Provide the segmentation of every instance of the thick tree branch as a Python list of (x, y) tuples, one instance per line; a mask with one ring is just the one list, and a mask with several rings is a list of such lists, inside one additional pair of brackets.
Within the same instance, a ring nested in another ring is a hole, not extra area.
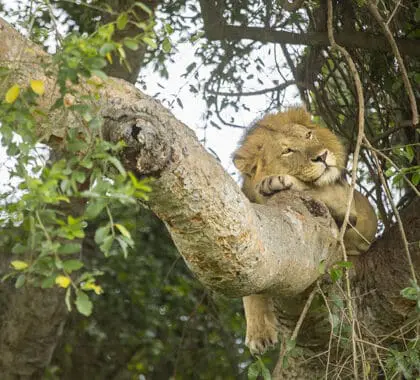
[[(290, 197), (286, 200), (272, 199), (281, 206), (276, 208), (250, 204), (235, 183), (214, 158), (204, 150), (193, 133), (156, 102), (121, 82), (120, 91), (106, 90), (101, 97), (107, 100), (108, 105), (102, 108), (106, 123), (107, 137), (115, 141), (123, 139), (128, 145), (125, 157), (126, 167), (140, 174), (154, 174), (157, 179), (149, 204), (155, 213), (166, 223), (175, 243), (189, 266), (201, 281), (211, 288), (230, 296), (242, 296), (247, 294), (276, 289), (285, 294), (296, 294), (307, 288), (318, 276), (318, 265), (323, 260), (330, 261), (332, 257), (336, 258), (335, 241), (331, 234), (334, 229), (323, 207), (309, 200)], [(301, 273), (296, 279), (296, 271)], [(131, 104), (129, 109), (124, 104)]]
[[(152, 175), (157, 178), (153, 186), (153, 191), (149, 205), (166, 224), (174, 240), (187, 263), (200, 280), (210, 287), (231, 296), (236, 296), (276, 289), (289, 294), (300, 293), (318, 278), (318, 265), (323, 260), (330, 262), (338, 257), (335, 249), (334, 224), (323, 206), (298, 196), (281, 203), (281, 208), (253, 205), (247, 200), (233, 180), (213, 157), (201, 146), (193, 132), (177, 120), (160, 104), (124, 81), (110, 78), (100, 91), (98, 106), (105, 121), (104, 137), (113, 141), (124, 140), (127, 144), (123, 159), (127, 168), (140, 175)], [(26, 42), (8, 25), (2, 23), (1, 35), (5, 49), (0, 48), (0, 59), (15, 68), (14, 60), (20, 55), (21, 60), (36, 62), (37, 57), (48, 58), (37, 46), (21, 49)], [(46, 83), (47, 92), (54, 96), (44, 97), (43, 105), (46, 109), (55, 102), (53, 87), (54, 79), (45, 76), (40, 66), (33, 65), (28, 71), (18, 62), (19, 73), (13, 79), (25, 86), (30, 78), (42, 78)], [(49, 136), (62, 136), (69, 120), (61, 119), (62, 123), (51, 126)], [(86, 85), (80, 91), (96, 91)], [(47, 144), (54, 139), (46, 138)]]

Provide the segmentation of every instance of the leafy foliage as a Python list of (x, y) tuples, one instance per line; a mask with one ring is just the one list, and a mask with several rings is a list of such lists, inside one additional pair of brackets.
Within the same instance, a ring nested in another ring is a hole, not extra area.
[[(122, 44), (112, 40), (115, 28), (124, 29), (129, 21), (128, 14), (114, 23), (101, 26), (91, 37), (71, 34), (63, 40), (47, 71), (56, 72), (59, 97), (51, 110), (43, 108), (42, 97), (51, 96), (55, 89), (45, 89), (44, 81), (34, 78), (27, 84), (13, 84), (7, 89), (0, 107), (1, 141), (14, 168), (10, 172), (9, 182), (18, 184), (19, 196), (13, 186), (2, 193), (3, 203), (1, 221), (4, 228), (17, 228), (21, 233), (6, 241), (12, 252), (23, 260), (12, 260), (12, 271), (4, 276), (3, 280), (16, 279), (15, 286), (20, 287), (26, 283), (47, 288), (55, 285), (67, 289), (66, 298), (70, 309), (73, 300), (78, 311), (85, 315), (91, 315), (92, 305), (87, 292), (92, 291), (100, 294), (101, 288), (95, 282), (99, 272), (81, 271), (83, 263), (76, 255), (81, 253), (86, 228), (102, 213), (106, 213), (108, 221), (96, 228), (95, 241), (106, 256), (122, 251), (125, 257), (134, 246), (130, 231), (113, 216), (111, 209), (117, 204), (132, 208), (139, 199), (145, 201), (151, 188), (147, 179), (139, 180), (125, 170), (117, 157), (124, 145), (120, 143), (114, 144), (104, 141), (101, 137), (102, 118), (94, 103), (106, 74), (102, 70), (112, 58), (111, 52), (115, 51), (124, 60)], [(69, 118), (73, 118), (76, 122), (55, 139), (63, 147), (60, 159), (48, 160), (49, 151), (38, 143), (39, 137), (35, 135), (35, 124), (45, 123), (45, 134), (50, 137), (53, 132), (48, 123), (47, 115), (58, 107), (65, 108)], [(94, 88), (91, 97), (80, 95), (77, 89), (82, 77)], [(3, 86), (8, 84), (8, 69), (4, 67)]]

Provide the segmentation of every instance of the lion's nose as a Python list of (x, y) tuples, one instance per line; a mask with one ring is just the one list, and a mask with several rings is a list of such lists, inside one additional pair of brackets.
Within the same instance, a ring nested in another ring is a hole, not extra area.
[(322, 154), (318, 155), (315, 159), (312, 159), (313, 162), (321, 162), (326, 163), (326, 160), (328, 155), (328, 151), (326, 149)]

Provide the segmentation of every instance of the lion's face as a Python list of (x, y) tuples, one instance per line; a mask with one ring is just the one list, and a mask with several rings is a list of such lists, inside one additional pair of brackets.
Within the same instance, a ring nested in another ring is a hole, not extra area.
[(260, 162), (256, 165), (254, 179), (256, 182), (265, 176), (272, 175), (280, 175), (287, 174), (293, 176), (302, 181), (312, 183), (317, 186), (321, 186), (332, 183), (340, 178), (342, 168), (338, 168), (337, 158), (333, 151), (321, 142), (315, 130), (296, 124), (284, 126), (284, 130), (279, 130), (271, 133), (271, 139), (267, 140), (264, 147), (262, 147)]
[(293, 109), (287, 112), (267, 116), (256, 124), (246, 135), (240, 148), (235, 152), (234, 163), (244, 177), (244, 188), (248, 188), (248, 192), (252, 193), (255, 184), (259, 183), (264, 177), (274, 175), (289, 175), (314, 186), (321, 187), (338, 181), (345, 166), (345, 154), (343, 146), (335, 135), (329, 130), (311, 123), (309, 114), (301, 109)]

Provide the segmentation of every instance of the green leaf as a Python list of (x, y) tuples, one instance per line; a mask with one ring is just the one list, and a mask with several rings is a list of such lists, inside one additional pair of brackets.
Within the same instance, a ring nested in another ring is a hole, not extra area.
[(169, 39), (168, 38), (164, 38), (164, 40), (162, 42), (162, 48), (165, 53), (169, 53), (171, 51), (172, 47), (172, 45)]
[(93, 305), (89, 298), (87, 294), (80, 290), (78, 290), (76, 294), (76, 300), (75, 302), (77, 310), (83, 315), (88, 316), (90, 316), (92, 312)]
[(120, 173), (121, 174), (125, 177), (127, 174), (126, 170), (125, 170), (120, 161), (115, 157), (109, 157), (108, 160), (111, 163), (115, 166)]
[(155, 40), (149, 37), (143, 37), (143, 39), (142, 39), (144, 43), (153, 49), (157, 49), (157, 45)]
[(25, 275), (26, 274), (22, 274), (18, 276), (16, 281), (15, 286), (17, 289), (22, 287), (25, 283), (26, 278)]
[(116, 23), (117, 27), (117, 29), (122, 30), (125, 28), (128, 22), (128, 15), (126, 12), (122, 12), (117, 19)]
[(120, 231), (120, 232), (123, 236), (131, 239), (131, 235), (129, 231), (126, 228), (126, 227), (120, 224), (117, 223), (113, 225)]
[(112, 246), (113, 240), (114, 242), (114, 238), (111, 234), (104, 239), (102, 244), (100, 246), (100, 250), (107, 256), (109, 253)]
[(111, 229), (110, 225), (108, 224), (105, 226), (101, 227), (96, 230), (94, 239), (97, 244), (101, 244), (109, 234)]
[(125, 46), (131, 50), (135, 51), (137, 50), (139, 46), (137, 42), (136, 41), (132, 39), (126, 38), (123, 42)]
[(127, 258), (128, 256), (128, 245), (126, 240), (119, 237), (116, 238), (116, 239), (121, 248), (123, 252), (124, 258)]
[(107, 62), (104, 58), (98, 57), (94, 57), (89, 59), (88, 63), (90, 67), (90, 69), (101, 69), (107, 66)]
[(67, 243), (69, 244), (62, 245), (59, 247), (57, 253), (60, 254), (65, 254), (63, 255), (70, 254), (79, 253), (81, 249), (81, 244), (79, 243)]
[(53, 275), (48, 277), (43, 280), (41, 284), (41, 288), (45, 289), (48, 288), (52, 288), (55, 284), (56, 275), (55, 274)]
[(89, 219), (93, 219), (97, 217), (100, 213), (106, 206), (108, 202), (106, 199), (97, 199), (90, 201), (86, 209), (85, 213), (85, 217)]
[(105, 42), (107, 43), (103, 44), (99, 50), (99, 54), (104, 57), (109, 53), (115, 50), (115, 44), (114, 44), (110, 42)]
[(286, 345), (286, 351), (288, 352), (292, 350), (296, 347), (296, 341), (294, 340), (287, 340)]
[(84, 263), (79, 260), (68, 260), (63, 262), (63, 269), (69, 273), (70, 273), (73, 271), (78, 270), (84, 266)]
[(140, 8), (146, 13), (147, 13), (150, 17), (153, 13), (152, 9), (145, 5), (144, 3), (140, 2), (135, 2), (135, 4), (134, 5), (139, 7)]
[(405, 298), (411, 300), (417, 300), (418, 296), (419, 298), (419, 294), (417, 291), (414, 287), (408, 287), (401, 290), (400, 294)]
[(256, 380), (258, 376), (260, 373), (260, 366), (257, 360), (255, 362), (251, 364), (248, 368), (248, 380)]
[(412, 182), (416, 187), (420, 182), (420, 171), (415, 173), (414, 173), (412, 177)]
[(348, 261), (339, 261), (341, 262), (337, 262), (336, 265), (341, 268), (345, 268), (347, 269), (352, 268), (353, 264), (352, 262)]
[(164, 27), (166, 33), (170, 35), (170, 33), (171, 35), (174, 31), (171, 25), (169, 24), (165, 24)]
[(271, 380), (271, 376), (270, 372), (266, 366), (261, 358), (262, 357), (257, 357), (261, 372), (262, 375), (264, 380)]
[(267, 367), (263, 366), (265, 367), (261, 368), (261, 373), (263, 377), (264, 380), (271, 380), (271, 376), (270, 372)]
[(330, 270), (330, 276), (333, 282), (335, 282), (339, 280), (342, 276), (342, 270), (340, 269), (334, 269), (334, 268)]

